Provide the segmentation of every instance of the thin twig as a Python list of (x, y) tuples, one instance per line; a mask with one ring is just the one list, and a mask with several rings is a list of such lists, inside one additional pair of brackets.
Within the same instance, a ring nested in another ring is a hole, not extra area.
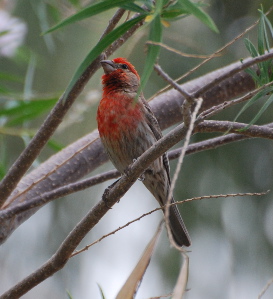
[(204, 111), (198, 116), (198, 120), (201, 120), (206, 119), (216, 114), (225, 109), (233, 106), (239, 104), (248, 100), (262, 90), (263, 90), (272, 85), (273, 85), (273, 82), (270, 82), (256, 89), (237, 99), (231, 100), (232, 101), (227, 101), (218, 105), (212, 107)]
[(197, 98), (201, 96), (210, 89), (214, 86), (217, 86), (218, 84), (226, 79), (231, 77), (237, 73), (250, 67), (256, 64), (273, 58), (273, 52), (269, 53), (267, 53), (263, 55), (261, 55), (245, 62), (242, 62), (242, 64), (236, 68), (229, 71), (221, 75), (217, 78), (216, 78), (204, 86), (203, 86), (198, 90), (191, 95)]
[(160, 66), (161, 65), (155, 64), (154, 68), (157, 73), (166, 81), (175, 89), (179, 92), (180, 92), (182, 96), (184, 96), (187, 101), (188, 99), (188, 102), (193, 103), (195, 99), (195, 98), (191, 96), (191, 95), (172, 79), (171, 78), (168, 74), (164, 72)]
[(191, 54), (183, 52), (180, 51), (167, 45), (160, 42), (151, 41), (147, 41), (146, 44), (157, 45), (170, 51), (184, 57), (193, 58), (204, 59), (208, 58), (219, 57), (220, 55), (221, 54), (201, 55), (195, 54)]
[(269, 280), (261, 292), (258, 296), (258, 299), (261, 299), (262, 297), (273, 283), (273, 278), (270, 280)]
[(169, 220), (169, 207), (171, 202), (172, 196), (182, 165), (185, 154), (193, 131), (196, 118), (199, 110), (202, 104), (203, 100), (202, 98), (198, 98), (196, 101), (196, 105), (192, 114), (190, 123), (188, 127), (183, 146), (178, 161), (172, 181), (169, 192), (167, 200), (166, 208), (165, 213), (164, 215), (169, 238), (171, 243), (176, 249), (180, 251), (184, 250), (184, 249), (178, 246), (174, 240), (171, 231)]
[[(87, 245), (83, 248), (73, 252), (70, 257), (73, 257), (87, 250), (94, 245), (100, 242), (104, 239), (127, 227), (135, 222), (136, 222), (147, 216), (152, 214), (157, 211), (164, 209), (167, 205), (160, 207), (159, 207), (141, 215), (140, 217), (136, 218), (133, 220), (128, 222), (124, 225), (114, 230), (98, 239), (90, 244)], [(269, 191), (265, 191), (267, 192), (251, 193), (238, 193), (213, 195), (203, 196), (196, 197), (175, 202), (176, 203), (170, 203), (169, 206), (183, 204), (187, 202), (197, 201), (205, 199), (211, 199), (224, 198), (235, 197), (256, 196), (260, 196), (265, 195), (269, 193)]]
[(0, 220), (8, 219), (18, 214), (34, 208), (36, 208), (56, 199), (76, 192), (84, 190), (93, 186), (99, 184), (108, 180), (116, 178), (120, 176), (119, 172), (115, 170), (112, 170), (105, 173), (94, 176), (90, 178), (85, 179), (78, 182), (72, 183), (55, 189), (44, 193), (25, 202), (19, 203), (15, 206), (1, 210), (0, 211)]

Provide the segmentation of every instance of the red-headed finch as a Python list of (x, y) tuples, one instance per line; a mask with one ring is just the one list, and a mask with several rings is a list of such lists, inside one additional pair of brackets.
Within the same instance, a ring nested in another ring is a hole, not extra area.
[[(140, 79), (138, 74), (133, 65), (123, 58), (118, 58), (111, 60), (102, 60), (101, 63), (105, 73), (102, 77), (103, 91), (103, 95), (98, 108), (97, 116), (98, 128), (101, 139), (110, 159), (119, 172), (125, 173), (128, 166), (154, 144), (158, 140), (163, 136), (158, 123), (147, 102), (141, 93), (137, 99), (136, 98), (140, 84)], [(145, 172), (143, 178), (143, 183), (162, 206), (166, 203), (170, 187), (169, 163), (166, 154), (154, 161)], [(189, 235), (178, 210), (177, 206), (173, 205), (170, 208), (169, 221), (173, 237), (178, 246), (190, 246), (191, 243)], [(174, 202), (173, 197), (171, 202)]]

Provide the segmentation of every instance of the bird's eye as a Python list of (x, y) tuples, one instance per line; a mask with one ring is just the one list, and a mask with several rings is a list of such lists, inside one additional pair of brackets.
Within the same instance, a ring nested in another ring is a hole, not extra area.
[(122, 64), (121, 67), (123, 69), (128, 69), (128, 65), (126, 64)]

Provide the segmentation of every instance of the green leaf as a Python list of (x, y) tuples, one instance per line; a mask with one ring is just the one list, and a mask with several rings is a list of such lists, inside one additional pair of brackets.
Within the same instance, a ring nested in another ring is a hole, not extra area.
[(259, 54), (254, 45), (247, 37), (245, 40), (244, 38), (244, 43), (247, 49), (252, 57), (256, 57), (260, 55)]
[(147, 13), (142, 7), (137, 5), (138, 4), (133, 3), (129, 3), (131, 2), (127, 3), (121, 6), (121, 8), (134, 12), (144, 14), (142, 13), (146, 14)]
[(255, 82), (259, 82), (260, 79), (256, 72), (252, 69), (250, 68), (246, 69), (245, 72), (249, 74)]
[[(148, 52), (144, 67), (143, 74), (141, 77), (141, 89), (143, 90), (153, 70), (154, 65), (159, 54), (160, 48), (160, 46), (156, 45), (149, 45)], [(162, 25), (161, 20), (159, 15), (157, 15), (153, 20), (151, 23), (150, 28), (150, 33), (149, 40), (153, 42), (161, 42), (162, 40)]]
[(264, 104), (256, 115), (252, 120), (249, 125), (249, 126), (255, 123), (260, 117), (267, 109), (269, 106), (273, 101), (273, 94), (271, 94), (271, 95)]
[(104, 295), (102, 287), (98, 284), (99, 289), (100, 291), (101, 297), (102, 299), (106, 299), (105, 295)]
[(79, 8), (81, 7), (81, 4), (79, 0), (68, 0), (74, 7)]
[(124, 23), (112, 31), (106, 36), (98, 42), (98, 43), (89, 53), (76, 71), (65, 92), (64, 99), (66, 96), (83, 73), (91, 62), (96, 59), (99, 55), (104, 50), (132, 27), (143, 19), (144, 19), (146, 15), (141, 15)]
[(4, 179), (3, 178), (5, 175), (7, 170), (5, 165), (1, 162), (0, 163), (0, 179)]
[(23, 82), (23, 80), (19, 77), (8, 73), (0, 72), (0, 80), (10, 81), (17, 82)]
[(17, 101), (13, 107), (5, 108), (1, 109), (0, 112), (0, 116), (4, 116), (8, 117), (7, 125), (11, 126), (14, 125), (20, 124), (26, 121), (28, 121), (38, 116), (53, 107), (57, 100), (56, 98), (52, 99), (39, 100), (23, 102), (25, 101)]
[(0, 37), (1, 37), (9, 33), (11, 31), (9, 30), (3, 30), (5, 31), (0, 31)]
[(177, 10), (167, 10), (162, 13), (161, 17), (164, 19), (174, 20), (178, 18), (179, 17), (184, 17), (188, 15), (188, 12), (184, 9), (181, 9)]
[(238, 131), (243, 131), (247, 129), (252, 125), (256, 123), (261, 116), (267, 109), (269, 106), (273, 101), (273, 94), (271, 94), (271, 95), (264, 104), (259, 111), (251, 121), (246, 127)]
[(273, 87), (272, 86), (265, 89), (260, 91), (254, 96), (244, 105), (235, 118), (234, 121), (235, 122), (244, 111), (252, 105), (258, 100), (262, 97), (269, 93), (273, 91)]
[(258, 51), (260, 55), (264, 54), (265, 52), (265, 40), (266, 32), (265, 23), (263, 18), (263, 14), (261, 12), (260, 21), (259, 19), (258, 34)]
[(58, 151), (62, 150), (64, 147), (64, 145), (60, 144), (60, 143), (53, 139), (50, 139), (47, 144), (48, 146), (49, 147), (55, 151), (57, 152)]
[(95, 4), (93, 4), (83, 9), (77, 13), (71, 16), (60, 22), (56, 25), (44, 32), (43, 34), (46, 34), (61, 28), (68, 25), (82, 20), (101, 13), (115, 7), (120, 7), (136, 0), (106, 0)]
[(213, 31), (217, 33), (219, 33), (217, 27), (214, 22), (210, 17), (209, 15), (199, 8), (197, 4), (194, 3), (189, 0), (178, 0), (179, 2), (188, 12), (196, 17), (202, 22), (206, 25)]
[(66, 291), (68, 298), (69, 299), (73, 299), (73, 298), (70, 292), (68, 291), (70, 290), (66, 290)]
[(270, 31), (272, 37), (273, 39), (273, 28), (271, 23), (267, 17), (265, 15), (265, 20)]

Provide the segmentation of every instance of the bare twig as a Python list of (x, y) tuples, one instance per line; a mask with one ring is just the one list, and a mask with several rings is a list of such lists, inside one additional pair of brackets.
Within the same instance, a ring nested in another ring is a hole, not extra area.
[(216, 114), (225, 109), (233, 106), (246, 101), (248, 100), (262, 90), (263, 90), (272, 85), (273, 85), (273, 82), (270, 82), (256, 89), (237, 99), (231, 100), (232, 101), (227, 101), (216, 106), (214, 106), (204, 111), (198, 116), (198, 120), (201, 120), (206, 119)]
[(166, 81), (175, 89), (179, 92), (180, 92), (182, 96), (184, 96), (187, 101), (188, 99), (188, 102), (193, 103), (195, 99), (194, 97), (193, 97), (185, 90), (178, 84), (174, 81), (172, 80), (168, 74), (164, 72), (160, 66), (161, 65), (155, 64), (154, 68), (157, 73)]
[(216, 78), (206, 85), (200, 88), (200, 89), (193, 93), (193, 95), (196, 99), (197, 98), (203, 95), (203, 94), (214, 86), (216, 86), (221, 82), (228, 78), (232, 77), (235, 74), (252, 66), (256, 64), (273, 58), (273, 52), (269, 53), (267, 53), (263, 55), (259, 56), (245, 62), (242, 62), (241, 65), (238, 66), (238, 68), (231, 70), (221, 75), (217, 78)]
[(106, 181), (120, 176), (119, 172), (115, 170), (111, 170), (103, 174), (98, 175), (91, 178), (85, 179), (79, 182), (72, 183), (55, 189), (51, 191), (43, 193), (43, 194), (33, 198), (27, 201), (28, 202), (19, 203), (15, 206), (10, 207), (0, 211), (0, 219), (2, 220), (10, 218), (17, 214), (24, 212), (31, 209), (36, 208), (56, 199), (88, 188)]
[(258, 296), (258, 299), (261, 299), (262, 297), (273, 283), (273, 278), (271, 279), (270, 279), (261, 292)]
[(196, 118), (199, 110), (202, 104), (203, 100), (204, 99), (200, 98), (196, 100), (196, 105), (192, 114), (191, 117), (190, 123), (188, 127), (184, 142), (178, 161), (173, 178), (171, 183), (170, 190), (168, 195), (165, 213), (164, 215), (167, 229), (169, 238), (171, 243), (177, 250), (181, 251), (185, 250), (184, 249), (178, 246), (174, 240), (171, 231), (169, 220), (169, 209), (173, 192), (181, 169), (183, 160), (186, 152), (186, 150), (189, 144), (191, 135), (193, 131)]
[[(71, 254), (71, 257), (88, 250), (91, 247), (96, 244), (100, 242), (104, 239), (127, 227), (133, 223), (138, 221), (147, 216), (157, 211), (164, 209), (167, 206), (162, 206), (164, 207), (159, 207), (141, 215), (140, 217), (133, 219), (135, 220), (130, 221), (124, 225), (105, 235), (88, 245), (81, 249), (76, 251)], [(170, 205), (170, 206), (179, 204), (183, 204), (187, 202), (196, 201), (198, 201), (204, 199), (211, 199), (224, 198), (235, 197), (256, 196), (260, 196), (268, 194), (269, 190), (265, 192), (253, 193), (243, 193), (225, 194), (215, 195), (201, 196), (183, 200), (168, 204)]]
[[(210, 58), (219, 57), (220, 55), (220, 54), (202, 55), (195, 54), (191, 54), (183, 52), (180, 51), (165, 44), (160, 42), (151, 41), (147, 41), (146, 44), (157, 45), (170, 51), (184, 57), (195, 58), (203, 59), (204, 58)], [(171, 83), (170, 84), (171, 86)]]

